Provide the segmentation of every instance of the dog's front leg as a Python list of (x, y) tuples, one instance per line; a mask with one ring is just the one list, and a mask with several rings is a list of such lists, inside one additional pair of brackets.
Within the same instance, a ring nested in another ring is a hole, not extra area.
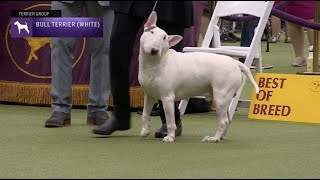
[(174, 113), (174, 96), (170, 96), (172, 97), (167, 97), (162, 99), (163, 106), (165, 114), (167, 127), (167, 136), (163, 138), (163, 142), (169, 143), (173, 143), (175, 139), (175, 133), (176, 127)]
[(150, 133), (150, 116), (153, 106), (155, 102), (155, 99), (150, 97), (149, 96), (145, 94), (144, 97), (144, 104), (142, 116), (142, 125), (140, 133), (141, 136), (144, 137), (148, 136)]

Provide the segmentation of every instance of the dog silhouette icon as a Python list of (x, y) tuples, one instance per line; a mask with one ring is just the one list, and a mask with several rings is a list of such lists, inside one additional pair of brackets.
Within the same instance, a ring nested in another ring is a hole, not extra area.
[(20, 24), (20, 22), (19, 21), (15, 21), (14, 25), (16, 25), (19, 31), (19, 35), (21, 31), (21, 29), (25, 29), (23, 30), (27, 31), (28, 35), (29, 34), (29, 30), (28, 27), (27, 22), (24, 24)]

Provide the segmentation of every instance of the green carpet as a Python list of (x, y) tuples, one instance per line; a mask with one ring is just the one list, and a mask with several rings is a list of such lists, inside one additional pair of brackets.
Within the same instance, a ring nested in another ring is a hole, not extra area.
[(86, 110), (75, 109), (72, 113), (72, 126), (54, 129), (43, 128), (44, 121), (50, 113), (50, 107), (40, 107), (9, 105), (0, 105), (1, 122), (0, 133), (0, 163), (0, 178), (130, 178), (134, 179), (151, 178), (320, 178), (320, 162), (319, 149), (320, 125), (314, 124), (294, 123), (270, 121), (252, 120), (247, 119), (247, 109), (243, 108), (238, 110), (230, 127), (227, 139), (217, 144), (208, 144), (200, 141), (204, 136), (209, 135), (215, 130), (216, 124), (215, 112), (183, 115), (183, 135), (177, 138), (175, 144), (165, 144), (159, 139), (154, 138), (153, 134), (160, 125), (159, 117), (152, 117), (152, 134), (146, 138), (139, 137), (141, 116), (132, 112), (132, 129), (128, 131), (118, 132), (109, 137), (95, 135), (90, 132), (92, 128), (85, 125)]
[[(91, 133), (92, 127), (86, 126), (86, 109), (72, 109), (72, 126), (68, 127), (49, 129), (43, 127), (45, 121), (49, 116), (52, 110), (48, 107), (42, 107), (0, 104), (0, 178), (32, 178), (36, 179), (45, 178), (65, 178), (69, 179), (74, 178), (120, 178), (143, 179), (150, 178), (154, 179), (163, 178), (192, 178), (196, 179), (205, 178), (246, 178), (250, 179), (275, 178), (320, 178), (320, 124), (313, 124), (273, 121), (253, 120), (247, 119), (248, 109), (240, 107), (235, 115), (226, 139), (219, 143), (210, 144), (200, 141), (205, 136), (210, 135), (215, 131), (217, 120), (215, 112), (195, 114), (189, 114), (182, 116), (183, 122), (183, 135), (176, 138), (176, 142), (172, 144), (164, 144), (161, 139), (154, 138), (154, 133), (160, 126), (160, 117), (152, 117), (152, 134), (146, 138), (139, 137), (141, 121), (141, 116), (132, 111), (132, 128), (127, 131), (116, 132), (110, 137), (99, 136)], [(282, 40), (279, 44), (270, 44), (270, 52), (265, 52), (265, 41), (263, 45), (263, 62), (274, 65), (274, 69), (264, 70), (264, 72), (294, 74), (299, 71), (304, 71), (306, 67), (296, 68), (290, 67), (293, 57), (293, 52), (291, 44), (284, 44)], [(252, 86), (247, 82), (242, 97), (247, 98), (251, 97)]]

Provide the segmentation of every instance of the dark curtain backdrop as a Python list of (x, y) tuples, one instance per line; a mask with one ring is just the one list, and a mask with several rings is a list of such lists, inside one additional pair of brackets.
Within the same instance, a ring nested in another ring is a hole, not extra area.
[[(32, 104), (50, 104), (51, 100), (49, 92), (51, 78), (50, 51), (51, 38), (11, 38), (10, 33), (10, 26), (11, 10), (50, 10), (51, 1), (0, 1), (0, 101), (8, 101)], [(73, 52), (74, 56), (72, 60), (74, 62), (73, 73), (73, 83), (76, 87), (74, 89), (73, 96), (78, 96), (73, 98), (75, 104), (86, 105), (90, 70), (90, 43), (88, 38), (78, 38)], [(195, 46), (197, 45), (200, 28), (201, 15), (204, 9), (207, 8), (207, 1), (194, 1), (195, 26), (185, 30), (185, 46)], [(139, 41), (137, 37), (130, 68), (130, 85), (136, 89), (131, 92), (133, 97), (139, 106), (144, 104), (141, 101), (143, 94), (140, 89), (137, 76), (138, 72), (138, 53)], [(141, 28), (137, 36), (143, 32)], [(82, 15), (85, 16), (85, 10)], [(29, 102), (32, 97), (33, 101)]]

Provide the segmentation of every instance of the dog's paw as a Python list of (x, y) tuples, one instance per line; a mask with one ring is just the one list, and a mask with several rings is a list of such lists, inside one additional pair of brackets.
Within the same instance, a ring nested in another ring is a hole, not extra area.
[(220, 142), (221, 138), (217, 137), (209, 137), (207, 141), (207, 142), (212, 143), (216, 143)]
[(164, 137), (162, 141), (168, 143), (174, 143), (175, 139), (176, 138), (169, 136), (165, 136), (167, 137)]
[(140, 136), (142, 137), (146, 137), (150, 134), (150, 130), (145, 128), (142, 128), (140, 132)]

